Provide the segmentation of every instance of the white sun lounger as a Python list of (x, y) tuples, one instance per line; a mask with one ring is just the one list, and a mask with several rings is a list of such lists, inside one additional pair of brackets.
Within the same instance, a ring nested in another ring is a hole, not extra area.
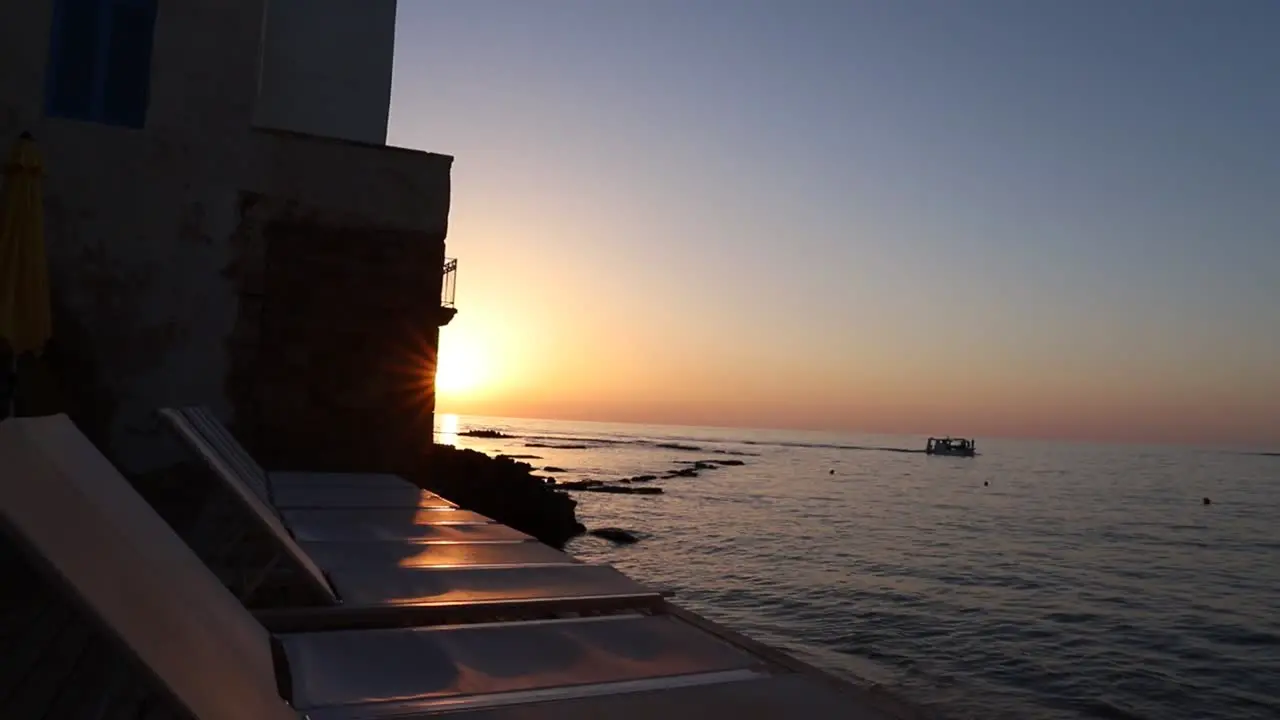
[[(473, 600), (532, 600), (549, 597), (624, 597), (635, 594), (645, 604), (653, 598), (630, 581), (623, 582), (612, 569), (582, 564), (564, 553), (532, 541), (530, 537), (473, 512), (453, 508), (431, 507), (409, 499), (399, 507), (370, 507), (374, 494), (399, 492), (394, 476), (375, 476), (367, 488), (363, 476), (329, 473), (312, 475), (291, 473), (269, 486), (259, 466), (215, 419), (202, 409), (161, 411), (172, 426), (205, 461), (211, 472), (237, 502), (242, 517), (268, 531), (265, 539), (277, 548), (287, 562), (303, 570), (301, 579), (311, 585), (309, 596), (324, 602), (336, 596), (347, 602), (358, 600), (366, 604), (380, 598), (392, 603), (419, 604), (424, 597), (447, 603), (462, 598)], [(322, 507), (326, 502), (309, 503), (310, 507), (278, 510), (268, 501), (293, 488), (304, 488), (311, 493), (337, 492), (328, 505), (339, 506), (343, 492), (355, 507)], [(213, 533), (225, 532), (226, 522), (213, 522)]]
[[(398, 476), (381, 474), (265, 472), (230, 433), (205, 408), (161, 409), (160, 416), (214, 477), (252, 514), (268, 513), (284, 520), (287, 527), (300, 539), (307, 541), (383, 540), (471, 542), (525, 542), (533, 539), (476, 513), (460, 511), (448, 500), (413, 486)], [(471, 525), (464, 529), (436, 529), (436, 525), (462, 525)], [(408, 513), (407, 508), (442, 511), (438, 513)]]
[[(601, 605), (642, 608), (660, 605), (663, 593), (635, 582), (610, 566), (580, 563), (569, 556), (536, 543), (494, 544), (469, 554), (461, 545), (369, 542), (325, 543), (319, 546), (324, 566), (295, 541), (283, 524), (256, 495), (245, 490), (242, 498), (253, 511), (249, 522), (271, 550), (260, 566), (218, 569), (223, 581), (245, 602), (265, 610), (256, 593), (269, 573), (283, 571), (304, 601), (288, 603), (310, 606), (305, 613), (288, 616), (306, 618), (318, 628), (357, 622), (360, 626), (397, 625), (442, 615), (453, 617), (464, 611), (493, 615), (542, 615)], [(54, 463), (83, 456), (100, 456), (65, 416), (25, 420), (10, 432), (24, 436), (27, 452), (41, 451)], [(100, 468), (95, 474), (65, 473), (64, 480), (108, 509), (123, 496), (139, 497), (118, 473)], [(219, 567), (208, 556), (210, 567)], [(430, 511), (407, 509), (407, 513)]]
[[(26, 566), (23, 587), (0, 585), (0, 598), (41, 582), (86, 627), (111, 639), (112, 658), (93, 657), (93, 670), (125, 674), (154, 693), (146, 717), (181, 717), (205, 720), (342, 720), (457, 716), (461, 719), (638, 717), (677, 720), (731, 715), (750, 720), (883, 718), (832, 685), (809, 678), (674, 616), (627, 614), (599, 618), (365, 631), (270, 632), (236, 600), (65, 417), (5, 421), (0, 428), (0, 550)], [(40, 717), (53, 714), (34, 706), (30, 686), (19, 681), (31, 671), (19, 660), (25, 647), (9, 647), (0, 684), (13, 690), (17, 705)], [(65, 692), (33, 698), (59, 702)], [(34, 643), (49, 639), (36, 632), (26, 639)], [(79, 636), (88, 632), (69, 622)]]
[(277, 509), (304, 508), (362, 507), (367, 508), (390, 507), (454, 508), (454, 504), (395, 475), (366, 473), (305, 473), (297, 472), (267, 473), (206, 407), (163, 408), (158, 413), (184, 444), (206, 464), (214, 463), (244, 484), (264, 502)]
[(535, 544), (532, 537), (507, 526), (496, 523), (476, 514), (461, 510), (445, 514), (430, 510), (412, 511), (385, 509), (336, 509), (284, 510), (280, 515), (294, 537), (307, 548), (313, 542), (336, 541), (378, 541), (418, 543), (461, 543)]

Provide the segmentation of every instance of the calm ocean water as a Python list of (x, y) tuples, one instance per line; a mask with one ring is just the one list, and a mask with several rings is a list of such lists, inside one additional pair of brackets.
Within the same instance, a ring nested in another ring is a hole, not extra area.
[[(641, 543), (619, 547), (591, 537), (576, 541), (568, 549), (583, 559), (612, 563), (642, 581), (676, 590), (678, 602), (832, 671), (879, 683), (950, 718), (1280, 719), (1280, 458), (1224, 452), (979, 440), (980, 456), (969, 460), (897, 451), (921, 448), (925, 439), (440, 416), (437, 440), (492, 453), (539, 456), (527, 462), (564, 469), (558, 480), (611, 479), (668, 472), (682, 461), (736, 459), (746, 464), (648, 483), (666, 490), (659, 496), (578, 493), (579, 515), (589, 527), (616, 526), (643, 534)], [(456, 435), (467, 428), (496, 428), (516, 437), (485, 441)]]

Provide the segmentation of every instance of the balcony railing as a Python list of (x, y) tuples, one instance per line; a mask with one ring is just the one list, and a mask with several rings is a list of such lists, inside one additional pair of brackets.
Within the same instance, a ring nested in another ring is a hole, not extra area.
[(457, 259), (446, 258), (443, 267), (443, 276), (442, 287), (441, 306), (445, 308), (455, 308), (455, 302), (456, 282), (457, 274)]

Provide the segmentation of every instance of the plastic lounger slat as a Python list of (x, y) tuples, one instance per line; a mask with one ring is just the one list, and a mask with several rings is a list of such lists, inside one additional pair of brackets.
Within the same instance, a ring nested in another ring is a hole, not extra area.
[(271, 498), (265, 475), (251, 458), (246, 461), (244, 454), (235, 450), (238, 445), (228, 448), (222, 431), (209, 429), (213, 427), (222, 427), (207, 413), (203, 413), (198, 409), (189, 408), (178, 410), (169, 409), (161, 411), (162, 416), (177, 435), (211, 471), (220, 474), (224, 472), (232, 474), (247, 489), (258, 497), (267, 506), (271, 507)]
[(268, 504), (273, 504), (273, 497), (266, 472), (247, 452), (224, 425), (206, 408), (198, 407), (181, 411), (206, 443), (236, 472), (240, 479), (248, 485)]
[(289, 659), (295, 707), (305, 710), (402, 700), (406, 698), (439, 699), (534, 690), (552, 690), (574, 685), (601, 684), (754, 669), (762, 666), (758, 658), (722, 640), (668, 617), (619, 615), (608, 617), (445, 627), (293, 634), (280, 638)]
[[(264, 496), (263, 492), (245, 480), (224, 456), (225, 451), (212, 447), (207, 438), (194, 437), (186, 418), (196, 411), (188, 409), (183, 411), (166, 410), (161, 413), (205, 463), (208, 468), (217, 478), (217, 492), (234, 498), (229, 514), (239, 519), (248, 539), (244, 542), (227, 540), (237, 560), (224, 567), (227, 563), (218, 562), (208, 546), (200, 547), (200, 557), (214, 567), (215, 572), (224, 582), (238, 577), (240, 582), (255, 585), (262, 579), (257, 577), (258, 571), (266, 567), (265, 563), (279, 559), (277, 553), (285, 554), (276, 577), (282, 580), (274, 585), (284, 595), (299, 596), (333, 602), (336, 598), (322, 571), (297, 544), (282, 520), (279, 512)], [(252, 566), (244, 561), (254, 557), (264, 565)], [(244, 588), (232, 588), (244, 599)], [(251, 546), (257, 547), (264, 552), (250, 552)], [(217, 425), (216, 420), (209, 417), (209, 424)], [(229, 442), (239, 445), (230, 437)]]

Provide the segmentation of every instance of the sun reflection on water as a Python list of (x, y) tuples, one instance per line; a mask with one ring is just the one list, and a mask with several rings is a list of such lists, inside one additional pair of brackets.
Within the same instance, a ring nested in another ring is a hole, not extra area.
[(455, 414), (438, 414), (436, 417), (436, 424), (434, 441), (438, 444), (447, 445), (456, 445), (458, 441), (459, 421), (459, 416)]

